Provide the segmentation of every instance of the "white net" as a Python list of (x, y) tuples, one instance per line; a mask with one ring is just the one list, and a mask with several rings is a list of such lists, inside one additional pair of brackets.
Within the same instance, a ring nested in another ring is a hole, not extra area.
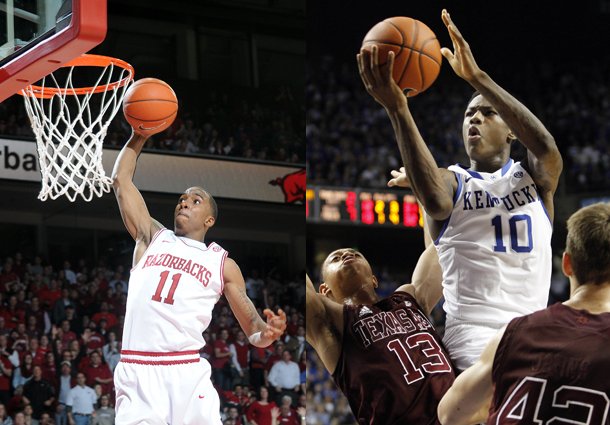
[[(38, 86), (27, 86), (22, 92), (27, 110), (36, 139), (40, 170), (42, 179), (42, 188), (38, 196), (40, 200), (55, 199), (63, 195), (73, 202), (79, 195), (86, 201), (90, 201), (94, 196), (99, 197), (111, 190), (111, 180), (106, 174), (102, 164), (103, 144), (110, 123), (122, 105), (122, 101), (129, 84), (133, 79), (133, 68), (121, 61), (113, 61), (101, 67), (101, 72), (93, 84), (83, 89), (74, 80), (82, 79), (85, 69), (89, 70), (93, 69), (99, 74), (100, 64), (81, 63), (61, 68), (45, 77)], [(82, 56), (96, 58), (90, 54)]]

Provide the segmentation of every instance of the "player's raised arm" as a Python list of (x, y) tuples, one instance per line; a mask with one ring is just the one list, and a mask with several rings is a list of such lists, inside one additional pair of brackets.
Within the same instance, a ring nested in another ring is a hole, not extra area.
[(489, 75), (479, 68), (473, 56), (471, 49), (452, 20), (448, 12), (443, 10), (442, 19), (447, 28), (453, 44), (453, 52), (446, 47), (440, 50), (450, 64), (456, 74), (472, 85), (496, 110), (517, 138), (528, 150), (528, 168), (536, 184), (544, 191), (548, 192), (548, 196), (543, 196), (547, 209), (553, 218), (552, 196), (556, 189), (563, 165), (561, 156), (553, 137), (538, 118), (525, 106), (491, 79)]
[(148, 136), (146, 136), (133, 132), (131, 137), (119, 154), (115, 163), (112, 175), (113, 187), (116, 196), (123, 221), (128, 231), (134, 240), (141, 241), (147, 246), (153, 235), (161, 226), (156, 221), (152, 219), (148, 211), (147, 207), (141, 194), (133, 182), (133, 176), (135, 172), (137, 159)]
[(404, 167), (412, 189), (417, 197), (422, 203), (426, 211), (434, 220), (441, 221), (447, 218), (451, 213), (453, 206), (453, 194), (458, 186), (452, 173), (444, 169), (440, 169), (421, 136), (409, 109), (406, 96), (392, 78), (392, 72), (394, 61), (394, 53), (389, 51), (387, 63), (380, 65), (378, 47), (373, 45), (370, 51), (363, 48), (357, 56), (360, 75), (368, 93), (380, 104), (385, 108), (393, 126)]
[(258, 347), (267, 347), (280, 337), (283, 333), (286, 327), (286, 315), (280, 308), (277, 315), (267, 308), (263, 311), (268, 322), (262, 320), (252, 302), (247, 295), (243, 276), (236, 262), (230, 258), (227, 258), (224, 264), (224, 292), (231, 308), (242, 329), (247, 336), (251, 344)]

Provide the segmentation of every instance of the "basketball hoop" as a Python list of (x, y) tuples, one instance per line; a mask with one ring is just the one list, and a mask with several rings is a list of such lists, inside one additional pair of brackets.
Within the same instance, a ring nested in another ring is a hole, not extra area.
[[(95, 196), (100, 197), (105, 193), (110, 192), (111, 180), (105, 173), (102, 162), (103, 142), (109, 126), (122, 104), (123, 97), (134, 75), (134, 68), (125, 61), (105, 56), (84, 54), (43, 78), (38, 85), (30, 85), (19, 93), (24, 97), (26, 109), (36, 138), (39, 162), (42, 179), (42, 188), (38, 196), (41, 201), (46, 201), (48, 197), (55, 199), (64, 194), (72, 203), (79, 194), (85, 201), (89, 201)], [(96, 70), (96, 76), (87, 80), (88, 75), (84, 70), (74, 73), (77, 67), (93, 67), (102, 68), (101, 74)], [(74, 79), (83, 79), (75, 84)]]

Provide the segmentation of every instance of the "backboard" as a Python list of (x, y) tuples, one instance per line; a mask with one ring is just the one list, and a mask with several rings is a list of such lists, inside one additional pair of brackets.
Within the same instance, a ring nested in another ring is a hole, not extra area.
[(54, 71), (63, 64), (88, 51), (102, 42), (106, 36), (107, 24), (107, 9), (106, 0), (0, 0), (0, 102), (15, 94), (25, 87), (36, 82), (46, 75)]

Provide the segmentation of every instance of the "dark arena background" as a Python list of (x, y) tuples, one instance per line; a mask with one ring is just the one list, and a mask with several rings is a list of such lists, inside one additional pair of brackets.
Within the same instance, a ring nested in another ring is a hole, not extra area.
[[(409, 282), (416, 262), (423, 248), (423, 237), (419, 212), (411, 193), (386, 188), (391, 169), (397, 169), (401, 162), (391, 125), (386, 113), (366, 92), (358, 74), (356, 59), (363, 37), (374, 24), (390, 16), (408, 16), (422, 21), (434, 31), (443, 47), (452, 46), (440, 16), (446, 7), (471, 48), (480, 68), (534, 112), (554, 136), (563, 158), (564, 168), (555, 199), (554, 232), (552, 242), (554, 261), (549, 303), (565, 300), (568, 295), (568, 282), (561, 272), (560, 263), (566, 236), (565, 222), (569, 215), (582, 206), (598, 201), (610, 202), (610, 56), (606, 51), (610, 38), (610, 1), (585, 2), (517, 1), (513, 2), (459, 1), (399, 2), (331, 1), (312, 0), (307, 3), (306, 117), (307, 167), (307, 269), (316, 287), (320, 283), (319, 268), (327, 254), (339, 247), (356, 247), (369, 259), (380, 282), (380, 295), (389, 295), (398, 285)], [(461, 137), (462, 116), (473, 89), (455, 74), (444, 58), (440, 75), (428, 91), (410, 100), (410, 109), (439, 166), (445, 166), (466, 160)], [(307, 424), (353, 424), (354, 420), (346, 401), (332, 382), (313, 350), (309, 349), (307, 363)], [(441, 301), (431, 316), (438, 331), (443, 332), (444, 315)]]
[[(256, 350), (238, 335), (240, 328), (223, 297), (215, 307), (212, 323), (204, 335), (207, 343), (202, 353), (212, 364), (214, 382), (221, 397), (224, 424), (246, 424), (251, 419), (248, 407), (259, 398), (259, 389), (283, 348), (290, 351), (293, 361), (300, 362), (304, 380), (304, 316), (305, 224), (304, 217), (305, 157), (304, 116), (305, 0), (228, 0), (210, 1), (108, 0), (108, 37), (91, 52), (121, 58), (135, 67), (135, 78), (155, 77), (173, 86), (180, 104), (177, 119), (168, 130), (151, 138), (141, 156), (135, 179), (154, 218), (173, 230), (173, 213), (180, 194), (190, 186), (201, 185), (210, 191), (219, 205), (218, 221), (205, 240), (218, 242), (240, 266), (250, 297), (258, 308), (285, 309), (289, 326), (281, 340), (267, 349)], [(43, 365), (43, 377), (54, 386), (56, 403), (45, 408), (58, 423), (64, 423), (58, 379), (61, 361), (69, 361), (73, 372), (84, 371), (91, 388), (96, 384), (92, 353), (101, 353), (104, 376), (110, 376), (118, 360), (127, 289), (134, 243), (124, 227), (113, 192), (87, 203), (79, 198), (72, 204), (66, 198), (39, 202), (40, 179), (33, 135), (21, 96), (14, 95), (0, 105), (0, 344), (3, 356), (15, 353), (12, 378), (0, 377), (0, 393), (11, 417), (25, 407), (20, 394), (32, 374), (32, 364)], [(104, 147), (104, 157), (115, 158), (131, 133), (120, 110), (109, 128)], [(108, 394), (114, 405), (113, 380), (95, 388), (99, 395)], [(214, 348), (235, 350), (234, 361), (215, 357)], [(292, 409), (304, 406), (303, 390), (291, 393)], [(251, 186), (236, 186), (237, 176), (247, 178)], [(112, 161), (104, 166), (108, 175), (112, 169)]]

